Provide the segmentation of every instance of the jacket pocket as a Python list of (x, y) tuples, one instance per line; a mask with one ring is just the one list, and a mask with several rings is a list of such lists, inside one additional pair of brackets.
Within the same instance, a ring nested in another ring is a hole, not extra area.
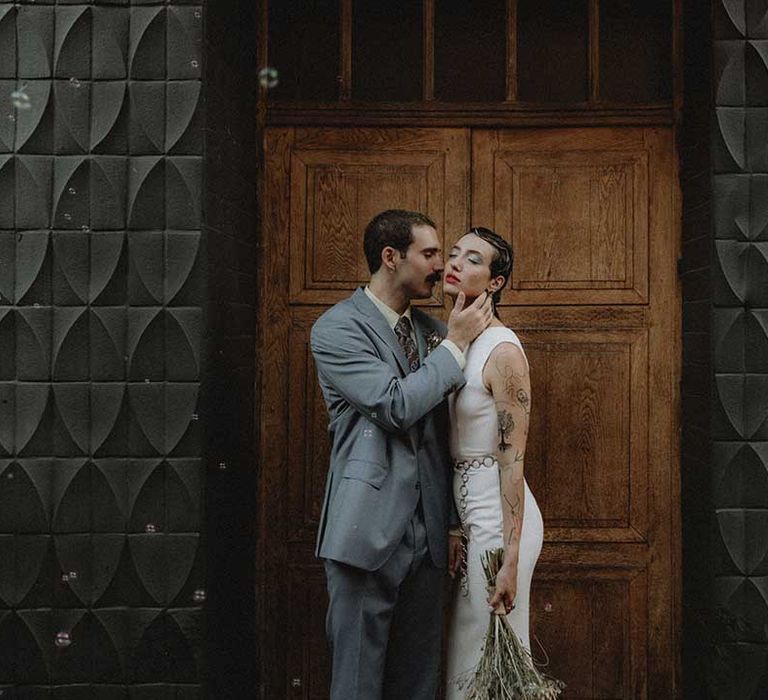
[(362, 481), (378, 489), (380, 488), (387, 476), (388, 470), (383, 464), (364, 460), (353, 459), (348, 461), (344, 471), (343, 478)]

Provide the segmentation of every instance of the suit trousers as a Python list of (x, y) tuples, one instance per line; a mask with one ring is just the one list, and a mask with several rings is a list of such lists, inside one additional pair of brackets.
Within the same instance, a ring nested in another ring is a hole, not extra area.
[(388, 561), (376, 571), (368, 571), (331, 560), (325, 560), (329, 602), (326, 624), (332, 660), (331, 700), (434, 700), (437, 692), (443, 630), (443, 596), (445, 571), (435, 566), (429, 553), (420, 501), (402, 540)]

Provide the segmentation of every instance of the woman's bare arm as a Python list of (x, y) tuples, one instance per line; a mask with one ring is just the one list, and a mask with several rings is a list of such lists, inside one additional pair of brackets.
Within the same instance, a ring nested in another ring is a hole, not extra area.
[(504, 343), (497, 346), (490, 355), (483, 373), (484, 382), (492, 394), (496, 405), (498, 440), (496, 456), (499, 463), (505, 556), (503, 566), (497, 577), (496, 589), (489, 602), (499, 613), (512, 609), (516, 593), (518, 561), (524, 514), (525, 493), (524, 488), (524, 463), (531, 404), (529, 368), (524, 355), (520, 348), (512, 343)]

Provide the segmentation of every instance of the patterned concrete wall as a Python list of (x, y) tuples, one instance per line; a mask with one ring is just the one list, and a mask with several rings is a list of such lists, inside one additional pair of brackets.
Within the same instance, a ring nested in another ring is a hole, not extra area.
[(149, 0), (0, 2), (0, 650), (0, 691), (23, 698), (198, 698), (202, 672), (202, 606), (206, 598), (204, 557), (201, 545), (202, 441), (199, 403), (205, 295), (201, 247), (202, 168), (201, 87), (202, 6), (190, 2)]
[(728, 688), (715, 686), (717, 697), (754, 698), (768, 689), (768, 3), (764, 0), (714, 0), (713, 5), (714, 60), (713, 67), (714, 110), (712, 132), (714, 259), (713, 281), (712, 354), (714, 385), (712, 408), (712, 459), (711, 482), (716, 518), (713, 561), (715, 603), (724, 614), (726, 634), (720, 639), (719, 651), (730, 660), (731, 675)]

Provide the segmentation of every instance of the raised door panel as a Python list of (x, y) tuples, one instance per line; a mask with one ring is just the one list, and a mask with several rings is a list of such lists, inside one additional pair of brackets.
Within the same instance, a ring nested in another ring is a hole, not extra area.
[(319, 523), (330, 456), (330, 442), (328, 436), (328, 417), (309, 344), (309, 333), (318, 313), (301, 313), (292, 323), (288, 348), (288, 381), (290, 400), (287, 407), (288, 417), (287, 424), (289, 439), (286, 444), (291, 474), (286, 484), (287, 531), (286, 539), (291, 542), (313, 543)]
[[(379, 138), (373, 130), (347, 130), (337, 130), (333, 135), (326, 129), (327, 141), (318, 141), (316, 133), (300, 132), (292, 147), (290, 157), (290, 301), (294, 304), (332, 304), (342, 299), (368, 280), (369, 273), (362, 248), (362, 232), (373, 215), (385, 209), (398, 208), (424, 212), (435, 221), (440, 239), (466, 228), (468, 192), (468, 135), (460, 130), (424, 130), (421, 135), (415, 130), (403, 130), (403, 139)], [(436, 288), (435, 296), (427, 304), (442, 305), (442, 291)]]
[(573, 568), (540, 568), (536, 573), (530, 602), (533, 657), (539, 661), (546, 662), (545, 671), (567, 683), (565, 697), (572, 698), (618, 700), (625, 698), (643, 697), (646, 685), (645, 638), (647, 623), (646, 605), (647, 597), (647, 576), (637, 569), (617, 569), (596, 567), (589, 570)]
[(324, 569), (319, 563), (305, 565), (290, 564), (284, 572), (283, 594), (291, 603), (282, 627), (272, 641), (273, 647), (285, 650), (285, 673), (282, 687), (276, 685), (274, 694), (265, 697), (295, 698), (305, 700), (323, 700), (328, 697), (330, 682), (329, 650), (325, 635), (326, 585)]
[(547, 139), (538, 134), (530, 139), (506, 132), (476, 132), (473, 137), (473, 158), (478, 167), (473, 169), (473, 198), (474, 223), (490, 225), (508, 238), (517, 256), (504, 304), (611, 304), (644, 303), (648, 301), (648, 247), (649, 225), (647, 208), (650, 176), (648, 148), (642, 138), (621, 139), (617, 130), (602, 130), (596, 139), (585, 139), (585, 130), (553, 130)]
[(643, 330), (562, 330), (517, 328), (530, 362), (533, 406), (526, 466), (527, 478), (536, 496), (546, 524), (546, 538), (552, 541), (590, 541), (621, 542), (644, 541), (646, 533), (648, 453), (647, 448), (647, 333)]

